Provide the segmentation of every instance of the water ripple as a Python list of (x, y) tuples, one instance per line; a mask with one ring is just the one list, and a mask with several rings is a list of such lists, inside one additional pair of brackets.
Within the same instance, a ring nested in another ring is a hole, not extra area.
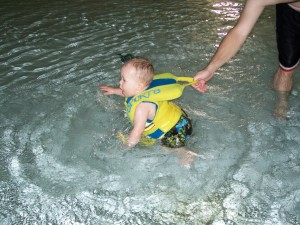
[[(167, 2), (134, 0), (129, 2), (83, 0), (42, 2), (36, 1), (8, 1), (0, 5), (0, 12), (2, 17), (0, 45), (0, 136), (1, 142), (0, 163), (0, 219), (3, 224), (103, 224), (107, 225), (158, 224), (299, 224), (299, 179), (295, 179), (300, 171), (299, 160), (300, 124), (298, 90), (292, 95), (289, 121), (277, 122), (271, 117), (274, 100), (273, 92), (266, 87), (269, 82), (268, 76), (276, 58), (275, 45), (270, 39), (273, 11), (268, 12), (261, 22), (263, 28), (257, 28), (242, 52), (229, 64), (219, 70), (216, 77), (211, 81), (209, 91), (204, 95), (195, 94), (194, 90), (188, 88), (178, 103), (184, 107), (193, 120), (194, 133), (189, 142), (189, 147), (206, 158), (197, 158), (189, 170), (179, 165), (177, 155), (162, 150), (158, 144), (148, 148), (140, 146), (130, 151), (125, 151), (120, 140), (115, 137), (118, 130), (127, 134), (130, 124), (123, 112), (123, 100), (117, 96), (105, 96), (97, 89), (98, 85), (105, 84), (117, 86), (121, 63), (117, 53), (130, 53), (147, 57), (153, 61), (158, 73), (168, 71), (175, 74), (191, 76), (208, 62), (220, 40), (233, 25), (243, 4), (234, 2), (184, 1)], [(267, 47), (266, 51), (259, 56), (256, 52)], [(264, 34), (260, 40), (254, 36)]]

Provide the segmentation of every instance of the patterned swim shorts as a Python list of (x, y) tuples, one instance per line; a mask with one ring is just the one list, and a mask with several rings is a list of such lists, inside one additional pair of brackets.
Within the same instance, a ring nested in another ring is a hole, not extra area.
[(167, 132), (161, 140), (163, 145), (164, 145), (171, 148), (176, 148), (180, 147), (185, 146), (186, 142), (187, 138), (188, 139), (192, 132), (192, 124), (190, 119), (186, 114), (182, 114), (180, 118), (176, 125), (169, 131)]

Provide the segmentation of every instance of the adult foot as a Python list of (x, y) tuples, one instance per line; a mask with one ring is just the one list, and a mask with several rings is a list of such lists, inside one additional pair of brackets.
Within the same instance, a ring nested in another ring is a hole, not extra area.
[(278, 92), (277, 95), (277, 100), (274, 111), (274, 117), (281, 120), (285, 120), (287, 119), (288, 105), (288, 98), (289, 92)]

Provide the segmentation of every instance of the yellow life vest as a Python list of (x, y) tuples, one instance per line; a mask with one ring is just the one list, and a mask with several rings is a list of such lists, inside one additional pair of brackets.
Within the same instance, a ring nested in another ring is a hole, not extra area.
[(135, 96), (125, 99), (126, 112), (131, 122), (133, 123), (134, 116), (136, 108), (141, 102), (150, 102), (156, 104), (156, 109), (157, 107), (155, 118), (151, 121), (147, 122), (145, 128), (143, 135), (156, 139), (162, 138), (164, 134), (174, 127), (183, 113), (181, 109), (177, 105), (172, 102), (167, 101), (178, 98), (182, 95), (182, 94), (185, 87), (195, 83), (194, 79), (191, 77), (177, 77), (169, 73), (162, 73), (154, 76), (153, 80), (147, 89), (141, 93)]

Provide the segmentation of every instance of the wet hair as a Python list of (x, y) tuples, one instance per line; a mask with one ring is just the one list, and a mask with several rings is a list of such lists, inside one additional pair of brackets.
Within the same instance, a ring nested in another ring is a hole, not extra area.
[(136, 69), (138, 78), (140, 81), (146, 83), (144, 84), (149, 84), (152, 82), (154, 74), (154, 68), (152, 64), (148, 59), (142, 57), (138, 57), (133, 59), (126, 61), (122, 67), (122, 68), (128, 66), (128, 65), (132, 66)]

